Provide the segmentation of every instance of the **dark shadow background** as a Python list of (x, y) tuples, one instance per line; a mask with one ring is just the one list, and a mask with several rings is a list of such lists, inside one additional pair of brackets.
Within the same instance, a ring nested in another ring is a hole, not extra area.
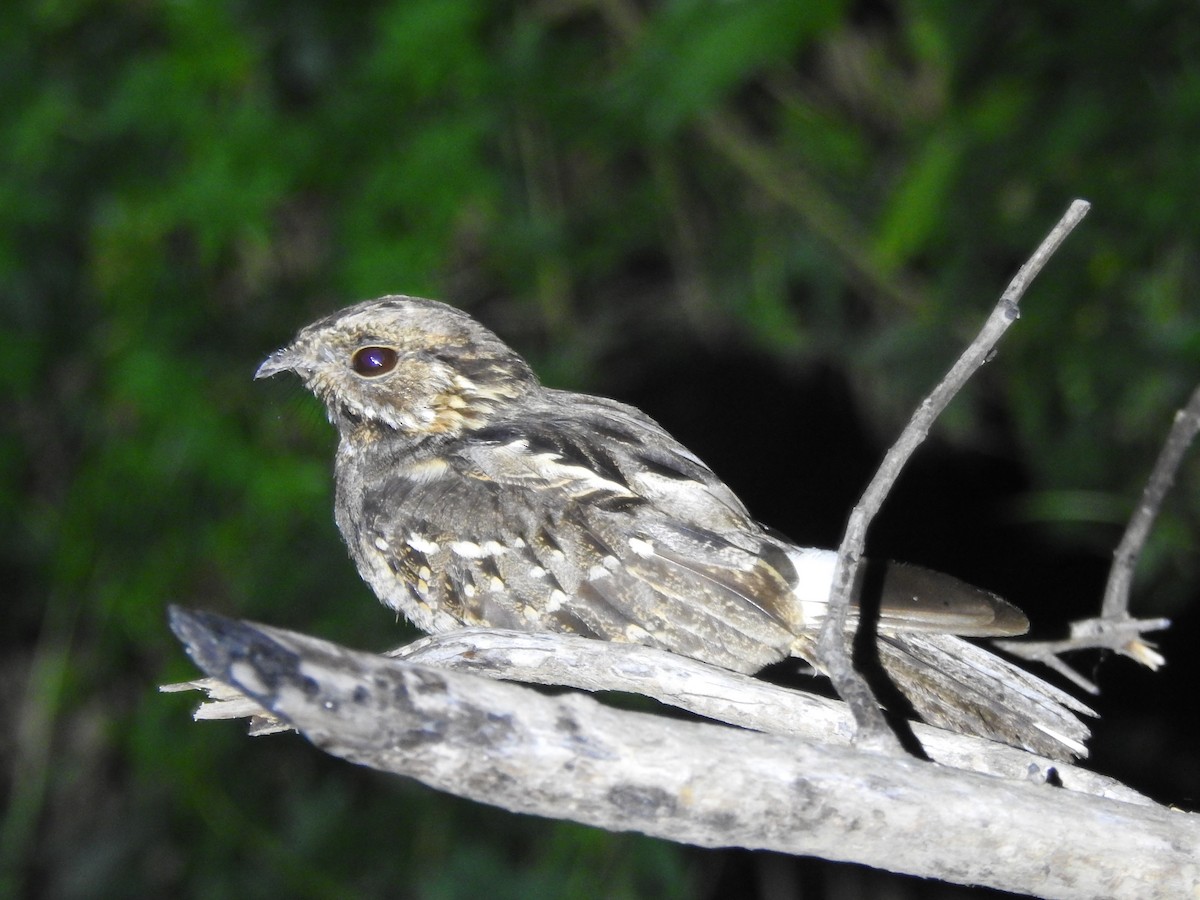
[[(941, 420), (871, 530), (870, 553), (939, 567), (1017, 601), (1046, 638), (1098, 608), (1108, 561), (1169, 423), (1200, 374), (1196, 176), (1200, 138), (1200, 32), (1191, 3), (875, 3), (571, 0), (526, 4), (431, 0), (121, 3), (16, 2), (0, 26), (0, 522), (0, 580), (7, 603), (0, 639), (0, 894), (15, 896), (961, 897), (980, 893), (819, 861), (693, 848), (502, 813), (325, 758), (294, 735), (250, 740), (236, 723), (192, 724), (193, 699), (154, 691), (195, 672), (164, 625), (169, 602), (265, 621), (377, 650), (411, 639), (356, 578), (331, 521), (332, 430), (297, 384), (250, 382), (256, 363), (312, 318), (353, 301), (390, 292), (438, 297), (468, 309), (526, 354), (549, 384), (610, 394), (646, 409), (712, 465), (765, 521), (802, 542), (834, 546), (852, 504), (905, 418), (978, 328), (1010, 276), (1076, 195), (1095, 210), (1036, 282), (999, 353)], [(1169, 667), (1156, 674), (1092, 653), (1074, 660), (1103, 686), (1090, 765), (1184, 809), (1200, 803), (1195, 703), (1200, 477), (1189, 459), (1140, 566), (1133, 612), (1176, 620), (1161, 642)]]

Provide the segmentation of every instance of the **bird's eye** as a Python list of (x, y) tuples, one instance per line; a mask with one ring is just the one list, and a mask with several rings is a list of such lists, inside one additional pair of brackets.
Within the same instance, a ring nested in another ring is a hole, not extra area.
[(394, 369), (398, 361), (398, 355), (395, 349), (379, 346), (365, 346), (356, 350), (351, 358), (351, 365), (355, 372), (362, 376), (373, 377), (386, 374)]

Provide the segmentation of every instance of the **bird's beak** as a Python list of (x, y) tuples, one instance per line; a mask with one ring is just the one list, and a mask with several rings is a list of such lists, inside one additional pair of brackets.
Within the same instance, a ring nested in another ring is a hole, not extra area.
[(288, 346), (280, 349), (272, 353), (261, 363), (254, 376), (256, 380), (273, 376), (286, 371), (296, 371), (301, 363), (301, 357), (295, 348)]

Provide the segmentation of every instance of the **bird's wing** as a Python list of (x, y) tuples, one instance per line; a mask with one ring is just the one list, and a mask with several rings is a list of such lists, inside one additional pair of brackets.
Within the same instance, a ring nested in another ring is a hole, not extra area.
[(365, 546), (358, 559), (386, 559), (368, 580), (384, 600), (430, 631), (471, 624), (579, 633), (605, 639), (650, 644), (739, 671), (752, 672), (787, 655), (798, 623), (791, 593), (790, 563), (775, 541), (757, 528), (733, 495), (692, 455), (636, 417), (625, 418), (607, 409), (601, 421), (535, 416), (490, 427), (454, 443), (433, 463), (390, 467), (383, 480), (366, 490), (361, 535)]

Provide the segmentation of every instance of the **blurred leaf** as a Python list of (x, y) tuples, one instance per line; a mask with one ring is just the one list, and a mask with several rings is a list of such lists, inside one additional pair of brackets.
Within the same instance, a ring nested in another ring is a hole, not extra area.
[(951, 132), (930, 136), (923, 151), (913, 160), (909, 172), (897, 183), (895, 192), (883, 210), (883, 216), (877, 230), (875, 248), (878, 261), (888, 270), (897, 270), (926, 248), (932, 236), (942, 228), (944, 210), (949, 204), (963, 153), (962, 143)]
[(842, 3), (800, 4), (779, 0), (751, 3), (711, 3), (704, 0), (675, 0), (660, 7), (649, 21), (620, 77), (629, 104), (640, 107), (641, 121), (648, 135), (661, 138), (671, 134), (702, 111), (719, 102), (758, 68), (785, 60), (840, 19)]

